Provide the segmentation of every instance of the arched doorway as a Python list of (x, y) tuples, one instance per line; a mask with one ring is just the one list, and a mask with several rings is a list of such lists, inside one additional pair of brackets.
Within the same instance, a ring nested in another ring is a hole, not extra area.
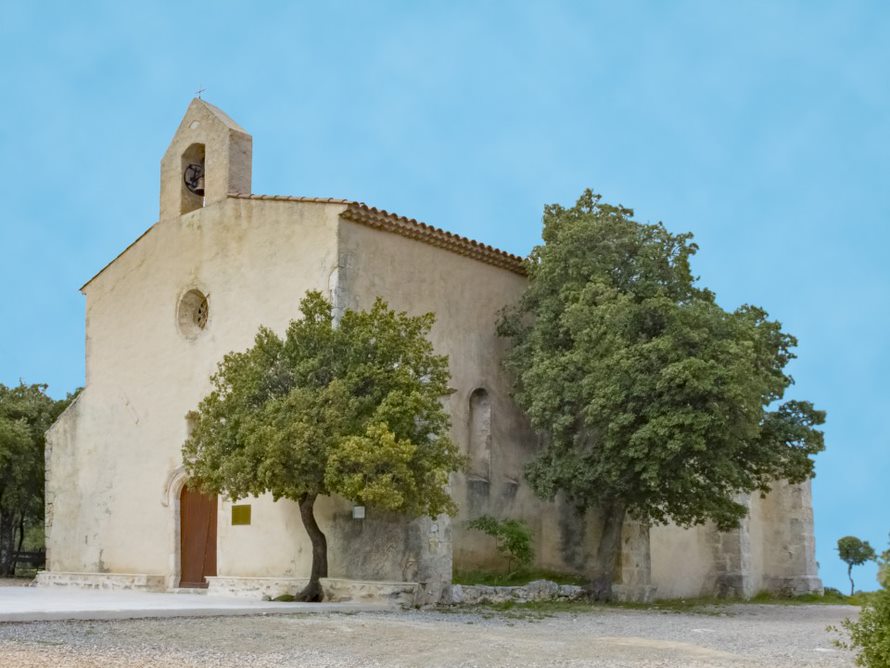
[(217, 498), (205, 495), (184, 485), (180, 493), (180, 587), (208, 587), (206, 576), (216, 576), (217, 524)]

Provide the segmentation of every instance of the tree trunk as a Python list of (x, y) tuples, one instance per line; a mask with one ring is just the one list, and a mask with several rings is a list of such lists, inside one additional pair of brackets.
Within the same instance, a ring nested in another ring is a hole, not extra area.
[(18, 528), (18, 537), (17, 542), (16, 555), (22, 551), (25, 533), (25, 516), (23, 512), (19, 517)]
[(0, 516), (0, 576), (7, 577), (11, 577), (14, 575), (15, 563), (15, 523), (12, 514), (3, 512)]
[(612, 600), (612, 585), (616, 568), (621, 551), (621, 541), (623, 525), (626, 513), (625, 506), (619, 502), (613, 502), (603, 507), (603, 517), (604, 521), (602, 534), (597, 548), (590, 581), (585, 587), (585, 592), (590, 600), (600, 602), (607, 602)]
[(302, 521), (312, 543), (312, 562), (310, 580), (302, 591), (295, 597), (297, 601), (310, 602), (319, 602), (323, 600), (324, 594), (320, 581), (320, 579), (328, 576), (327, 549), (326, 537), (319, 527), (314, 516), (314, 503), (317, 495), (305, 495), (300, 500), (299, 504)]
[(853, 596), (855, 592), (854, 589), (854, 581), (852, 575), (852, 565), (851, 563), (848, 567), (848, 577), (850, 581), (851, 585), (851, 592), (850, 596)]

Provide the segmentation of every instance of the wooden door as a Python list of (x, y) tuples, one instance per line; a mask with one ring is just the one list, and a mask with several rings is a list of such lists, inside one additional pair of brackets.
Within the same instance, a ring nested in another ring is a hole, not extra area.
[(216, 576), (216, 566), (217, 498), (204, 495), (184, 485), (180, 497), (180, 566), (181, 570), (180, 587), (208, 587), (205, 576)]

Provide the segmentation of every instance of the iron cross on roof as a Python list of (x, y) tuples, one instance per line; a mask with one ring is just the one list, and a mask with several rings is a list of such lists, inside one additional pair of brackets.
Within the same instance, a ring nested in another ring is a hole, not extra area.
[(196, 97), (199, 99), (201, 99), (202, 93), (206, 91), (206, 89), (202, 87), (198, 87), (200, 88), (196, 91)]

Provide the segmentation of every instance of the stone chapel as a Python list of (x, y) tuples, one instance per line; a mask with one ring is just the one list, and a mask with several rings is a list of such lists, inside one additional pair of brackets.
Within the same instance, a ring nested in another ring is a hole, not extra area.
[[(260, 324), (283, 332), (306, 290), (322, 290), (338, 308), (367, 308), (378, 295), (399, 311), (436, 313), (433, 346), (449, 357), (454, 393), (447, 399), (454, 439), (468, 455), (468, 470), (452, 477), (451, 493), (461, 510), (456, 517), (413, 520), (358, 509), (339, 497), (319, 500), (315, 511), (329, 544), (329, 578), (324, 585), (329, 597), (413, 596), (415, 601), (450, 600), (452, 572), (492, 568), (500, 562), (492, 539), (465, 528), (467, 520), (483, 514), (524, 520), (533, 530), (536, 568), (581, 574), (597, 543), (600, 523), (594, 512), (580, 516), (570, 503), (540, 501), (523, 478), (523, 467), (535, 450), (537, 439), (512, 400), (500, 361), (504, 343), (495, 335), (496, 312), (519, 297), (526, 282), (521, 258), (429, 225), (351, 200), (251, 194), (252, 137), (226, 114), (201, 99), (193, 99), (161, 161), (159, 219), (80, 289), (86, 298), (86, 388), (48, 432), (46, 452), (46, 570), (37, 577), (40, 584), (164, 591), (192, 587), (258, 597), (292, 591), (308, 579), (312, 551), (295, 504), (266, 496), (246, 499), (208, 498), (190, 489), (182, 467), (180, 449), (189, 429), (189, 414), (209, 389), (209, 377), (224, 354), (249, 347)], [(688, 529), (626, 525), (615, 593), (632, 600), (723, 594), (750, 596), (761, 590), (801, 593), (822, 591), (815, 561), (810, 485), (779, 483), (769, 495), (747, 499), (751, 511), (739, 529), (723, 534), (710, 525)]]

